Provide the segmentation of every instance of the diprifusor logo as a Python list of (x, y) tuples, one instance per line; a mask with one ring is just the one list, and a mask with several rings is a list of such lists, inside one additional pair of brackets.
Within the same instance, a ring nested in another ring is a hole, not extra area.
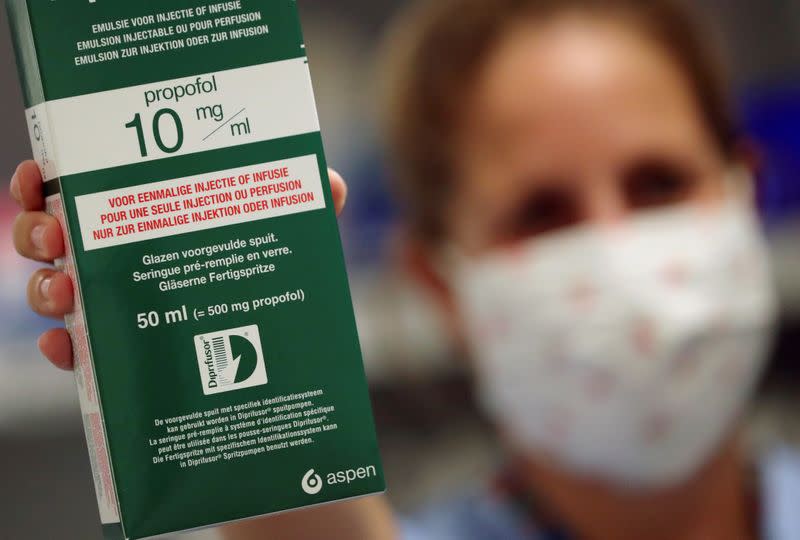
[(195, 345), (204, 395), (212, 395), (267, 384), (268, 380), (258, 326), (249, 326), (240, 328), (195, 336)]
[(330, 486), (345, 484), (350, 484), (357, 481), (377, 477), (377, 470), (375, 466), (371, 465), (328, 473), (323, 477), (316, 473), (315, 469), (311, 469), (302, 477), (301, 484), (301, 488), (306, 494), (313, 495), (319, 494), (325, 485)]

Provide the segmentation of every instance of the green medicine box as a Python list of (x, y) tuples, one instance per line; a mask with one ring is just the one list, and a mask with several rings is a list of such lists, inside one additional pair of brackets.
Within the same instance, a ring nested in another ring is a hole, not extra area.
[(136, 0), (7, 0), (35, 159), (43, 172), (48, 211), (59, 219), (67, 235), (67, 256), (57, 264), (76, 282), (76, 312), (66, 320), (74, 345), (76, 376), (102, 523), (108, 539), (140, 539), (382, 492), (385, 486), (297, 7), (294, 0)]

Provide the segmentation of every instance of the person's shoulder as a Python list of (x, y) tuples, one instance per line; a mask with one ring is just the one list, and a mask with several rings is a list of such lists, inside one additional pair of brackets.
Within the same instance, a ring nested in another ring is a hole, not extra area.
[(529, 525), (524, 522), (505, 498), (491, 493), (476, 492), (461, 496), (448, 502), (435, 504), (423, 512), (403, 521), (403, 531), (402, 540), (487, 540), (501, 538), (505, 540), (515, 540), (530, 539), (532, 532)]
[(767, 538), (779, 540), (800, 538), (800, 514), (797, 510), (800, 499), (800, 450), (787, 446), (778, 446), (764, 453), (760, 460), (761, 505)]
[(781, 445), (770, 449), (761, 456), (759, 463), (762, 487), (768, 492), (774, 489), (782, 490), (787, 489), (797, 491), (796, 495), (800, 497), (800, 448)]

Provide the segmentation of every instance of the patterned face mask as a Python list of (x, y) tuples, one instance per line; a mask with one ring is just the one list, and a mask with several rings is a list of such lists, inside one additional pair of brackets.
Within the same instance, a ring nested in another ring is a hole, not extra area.
[(477, 386), (486, 410), (498, 424), (509, 430), (517, 444), (544, 454), (567, 469), (632, 489), (655, 489), (683, 481), (705, 463), (731, 429), (750, 396), (768, 353), (776, 309), (765, 244), (752, 208), (737, 199), (712, 210), (690, 207), (652, 212), (634, 218), (612, 229), (587, 226), (529, 241), (525, 246), (477, 260), (460, 259), (453, 267), (455, 296), (466, 324), (476, 362)]

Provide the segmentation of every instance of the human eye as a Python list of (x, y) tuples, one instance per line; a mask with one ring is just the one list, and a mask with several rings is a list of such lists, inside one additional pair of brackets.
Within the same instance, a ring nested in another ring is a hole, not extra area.
[(580, 220), (580, 208), (575, 195), (568, 190), (560, 187), (542, 187), (536, 189), (524, 197), (521, 202), (511, 213), (508, 220), (510, 239), (518, 240), (551, 232), (577, 224)]
[(625, 172), (623, 179), (625, 196), (628, 207), (633, 210), (662, 207), (686, 202), (691, 196), (697, 183), (695, 176), (684, 166), (669, 160), (648, 158), (635, 163)]

